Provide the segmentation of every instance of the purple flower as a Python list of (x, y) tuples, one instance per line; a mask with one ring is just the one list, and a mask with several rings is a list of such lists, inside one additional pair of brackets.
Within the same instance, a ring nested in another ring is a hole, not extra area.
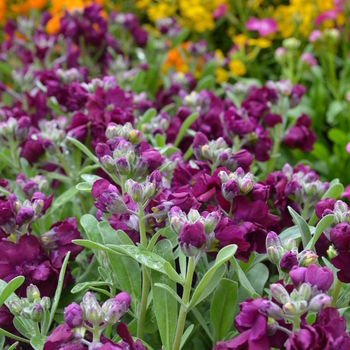
[(301, 324), (301, 329), (297, 334), (293, 333), (289, 338), (286, 344), (286, 350), (316, 350), (321, 349), (328, 350), (339, 349), (346, 350), (350, 344), (349, 336), (346, 332), (346, 322), (344, 318), (339, 316), (339, 312), (334, 308), (329, 307), (318, 312), (316, 322), (311, 326), (306, 324)]
[(335, 267), (341, 271), (337, 271), (337, 276), (340, 281), (344, 283), (350, 283), (350, 252), (346, 251), (340, 251), (337, 256), (332, 259), (331, 261), (334, 266)]
[(311, 124), (311, 119), (307, 115), (303, 114), (298, 119), (295, 126), (290, 129), (285, 137), (283, 142), (289, 147), (293, 149), (294, 148), (298, 148), (305, 152), (311, 152), (313, 148), (313, 145), (316, 140), (316, 134), (310, 130)]
[(322, 37), (322, 32), (319, 30), (315, 30), (311, 32), (308, 39), (310, 43), (313, 43), (321, 39)]
[(172, 202), (174, 206), (178, 207), (183, 211), (187, 213), (191, 210), (189, 209), (194, 209), (198, 210), (199, 209), (201, 205), (188, 188), (181, 188), (176, 191), (177, 192), (170, 193), (167, 199), (167, 200)]
[(250, 197), (251, 201), (255, 201), (260, 200), (266, 202), (270, 197), (270, 186), (261, 184), (257, 183), (259, 184), (255, 184), (250, 192)]
[(207, 237), (205, 233), (204, 226), (201, 222), (198, 221), (193, 224), (185, 223), (182, 228), (179, 235), (178, 239), (180, 246), (184, 248), (186, 250), (191, 252), (192, 248), (196, 248), (198, 249), (194, 249), (194, 253), (203, 246), (206, 241)]
[(333, 212), (335, 203), (336, 203), (336, 200), (331, 198), (327, 198), (318, 202), (315, 207), (315, 212), (318, 218), (319, 219), (321, 220), (324, 215), (325, 210), (329, 210)]
[[(260, 298), (255, 300), (249, 299), (239, 304), (241, 312), (234, 320), (234, 324), (236, 328), (240, 333), (237, 337), (226, 342), (221, 342), (217, 343), (213, 350), (232, 349), (244, 349), (269, 350), (272, 348), (283, 348), (283, 345), (287, 338), (286, 333), (275, 329), (271, 332), (269, 332), (267, 320), (268, 318), (260, 312), (260, 307), (266, 299)], [(285, 325), (283, 321), (279, 322), (283, 326)]]
[(65, 308), (64, 317), (65, 323), (72, 329), (81, 325), (82, 325), (83, 321), (83, 315), (81, 307), (77, 304), (73, 302), (73, 303), (69, 305)]
[(50, 252), (50, 259), (53, 267), (57, 269), (62, 268), (62, 262), (68, 251), (71, 251), (70, 261), (74, 261), (76, 257), (84, 248), (72, 243), (72, 240), (77, 239), (81, 239), (82, 237), (77, 229), (78, 225), (76, 218), (67, 218), (62, 222), (58, 222), (52, 225), (47, 233), (41, 235), (39, 239), (42, 247), (46, 250)]
[(329, 268), (325, 267), (318, 267), (317, 265), (313, 264), (307, 268), (307, 269), (305, 273), (305, 282), (317, 287), (318, 290), (323, 292), (327, 292), (332, 285), (334, 279), (333, 274), (333, 273)]
[(120, 196), (117, 188), (109, 183), (109, 181), (104, 179), (99, 180), (95, 181), (92, 187), (91, 193), (92, 197), (96, 199), (96, 202), (94, 202), (95, 207), (102, 211), (104, 213), (121, 214), (126, 212), (127, 208), (124, 202)]
[(330, 239), (334, 246), (338, 251), (346, 250), (346, 251), (350, 249), (350, 225), (346, 222), (342, 222), (334, 227), (330, 232)]
[(258, 19), (254, 17), (253, 17), (247, 20), (245, 27), (247, 30), (256, 31), (259, 33), (259, 36), (263, 37), (267, 36), (272, 33), (276, 33), (277, 31), (277, 25), (276, 21), (270, 18), (265, 18), (261, 20)]
[(306, 65), (310, 67), (317, 66), (317, 60), (309, 53), (305, 53), (301, 55), (300, 60), (306, 64)]
[(282, 270), (287, 271), (291, 271), (293, 267), (298, 265), (298, 261), (297, 257), (293, 252), (289, 251), (282, 256), (282, 257), (280, 261), (280, 266)]
[(298, 288), (301, 284), (305, 282), (305, 276), (307, 269), (306, 267), (297, 267), (295, 266), (289, 273), (289, 275), (291, 279), (294, 286)]
[(25, 224), (28, 224), (34, 217), (35, 213), (33, 209), (24, 207), (19, 210), (16, 217), (16, 222), (19, 227), (20, 227)]
[(24, 235), (19, 240), (18, 244), (8, 241), (0, 241), (0, 263), (1, 267), (0, 272), (0, 278), (7, 282), (20, 275), (25, 276), (25, 282), (17, 291), (18, 295), (22, 297), (26, 297), (26, 287), (31, 284), (36, 285), (39, 289), (42, 296), (47, 296), (51, 297), (55, 291), (58, 279), (58, 272), (51, 264), (48, 257), (40, 246), (38, 239), (32, 235)]
[(56, 327), (51, 334), (51, 335), (47, 337), (43, 350), (59, 350), (63, 348), (69, 350), (86, 350), (86, 346), (80, 344), (81, 335), (77, 333), (72, 333), (70, 327), (64, 324)]
[(264, 123), (269, 127), (273, 127), (277, 124), (278, 124), (282, 123), (282, 119), (280, 115), (278, 114), (267, 113), (265, 117), (264, 118)]

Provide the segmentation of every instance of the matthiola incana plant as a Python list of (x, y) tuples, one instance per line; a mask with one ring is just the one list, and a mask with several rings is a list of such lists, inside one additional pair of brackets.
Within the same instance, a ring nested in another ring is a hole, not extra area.
[(350, 282), (350, 181), (348, 169), (350, 149), (349, 20), (349, 1), (307, 1), (276, 5), (266, 1), (187, 0), (114, 2), (100, 1), (4, 1), (0, 2), (0, 349), (157, 350), (231, 349), (344, 350), (350, 348), (349, 320)]

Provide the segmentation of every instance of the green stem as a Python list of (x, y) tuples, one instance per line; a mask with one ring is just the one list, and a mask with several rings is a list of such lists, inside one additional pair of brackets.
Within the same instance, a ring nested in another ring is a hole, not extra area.
[(280, 147), (281, 129), (282, 124), (280, 123), (278, 123), (275, 128), (275, 136), (274, 140), (273, 149), (271, 156), (271, 162), (268, 168), (267, 174), (272, 173), (274, 170), (276, 165), (277, 159), (277, 155), (279, 151)]
[(178, 320), (173, 350), (178, 350), (180, 349), (181, 341), (185, 324), (187, 313), (186, 307), (184, 305), (187, 305), (189, 301), (190, 294), (195, 266), (194, 260), (193, 257), (190, 257), (188, 266), (186, 279), (182, 298), (183, 304), (181, 307)]
[(17, 158), (16, 147), (13, 140), (10, 140), (9, 145), (11, 156), (13, 161), (16, 168), (16, 169), (20, 169), (19, 163), (19, 159)]
[(336, 305), (341, 288), (342, 284), (342, 282), (337, 279), (333, 293), (332, 298), (332, 300), (330, 306), (332, 307), (336, 307)]
[(40, 336), (41, 335), (38, 322), (33, 322), (34, 330), (36, 335)]
[(293, 332), (296, 333), (297, 333), (300, 328), (300, 315), (296, 315), (293, 320)]
[[(138, 320), (137, 331), (137, 336), (140, 340), (143, 336), (143, 332), (147, 307), (147, 303), (150, 285), (149, 279), (147, 273), (146, 268), (143, 266), (142, 270), (143, 278), (142, 292), (140, 312)], [(145, 224), (144, 219), (144, 215), (142, 203), (138, 203), (138, 214), (140, 233), (140, 242), (143, 247), (147, 248), (147, 242)]]

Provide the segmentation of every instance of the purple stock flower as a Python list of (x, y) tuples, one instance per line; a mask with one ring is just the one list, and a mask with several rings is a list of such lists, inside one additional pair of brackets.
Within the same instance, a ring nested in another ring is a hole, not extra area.
[(51, 334), (47, 338), (43, 350), (59, 350), (63, 348), (69, 350), (86, 350), (86, 346), (80, 343), (81, 335), (77, 333), (72, 333), (70, 327), (64, 324), (63, 324), (56, 327)]
[(179, 235), (178, 240), (181, 248), (188, 254), (185, 255), (195, 255), (198, 251), (204, 244), (206, 242), (207, 236), (205, 233), (204, 226), (201, 222), (198, 221), (193, 224), (185, 223), (182, 228)]
[(265, 18), (261, 20), (257, 19), (256, 17), (252, 17), (246, 22), (245, 29), (253, 31), (257, 31), (261, 37), (265, 37), (272, 33), (276, 33), (277, 31), (277, 25), (276, 21), (270, 18)]
[(305, 282), (317, 287), (317, 289), (323, 292), (327, 292), (332, 285), (334, 279), (333, 274), (333, 273), (329, 268), (325, 267), (319, 267), (315, 264), (311, 264), (307, 269), (305, 273)]
[(81, 307), (77, 304), (73, 302), (73, 303), (69, 305), (65, 308), (64, 317), (65, 323), (72, 329), (81, 325), (82, 325), (83, 321), (83, 313)]
[(321, 220), (326, 210), (329, 210), (333, 212), (335, 203), (336, 203), (336, 200), (331, 198), (327, 198), (318, 202), (315, 207), (315, 212), (318, 218), (319, 219)]
[[(255, 300), (249, 299), (239, 304), (241, 312), (236, 317), (234, 321), (235, 328), (241, 333), (236, 337), (226, 342), (218, 342), (213, 350), (243, 349), (266, 350), (270, 350), (271, 348), (283, 348), (283, 344), (287, 339), (287, 334), (282, 331), (279, 331), (273, 328), (273, 324), (270, 332), (267, 322), (268, 318), (260, 312), (260, 307), (266, 299), (260, 298)], [(284, 322), (280, 321), (281, 326), (285, 326)]]
[(305, 282), (305, 274), (307, 270), (307, 268), (305, 267), (299, 267), (295, 266), (289, 273), (289, 275), (291, 279), (294, 286), (298, 288), (301, 284)]
[(312, 326), (302, 323), (300, 331), (296, 334), (292, 333), (286, 344), (286, 350), (317, 350), (321, 349), (328, 350), (339, 349), (343, 350), (347, 349), (350, 344), (350, 338), (346, 331), (346, 322), (344, 318), (339, 316), (338, 310), (334, 308), (329, 307), (318, 312), (316, 321)]
[(298, 265), (298, 260), (296, 254), (290, 251), (287, 251), (282, 257), (280, 261), (280, 266), (282, 270), (287, 271), (291, 271), (293, 267)]
[(309, 152), (312, 151), (314, 142), (316, 141), (316, 134), (310, 129), (311, 125), (311, 119), (307, 115), (303, 114), (298, 119), (295, 126), (290, 129), (285, 137), (283, 142), (289, 147), (293, 149), (294, 148), (298, 148), (305, 152)]
[(40, 236), (39, 240), (42, 247), (46, 250), (50, 252), (50, 259), (53, 267), (58, 269), (62, 267), (62, 262), (68, 251), (71, 252), (70, 256), (70, 260), (74, 261), (76, 257), (84, 248), (71, 242), (73, 240), (82, 238), (77, 228), (78, 224), (76, 218), (67, 218), (62, 222), (58, 222), (52, 225), (48, 232)]
[(198, 201), (193, 195), (191, 191), (187, 188), (181, 188), (176, 191), (177, 192), (170, 193), (167, 200), (172, 202), (174, 206), (178, 207), (183, 211), (187, 213), (191, 210), (189, 209), (194, 209), (198, 210), (202, 204), (198, 202)]
[(348, 251), (350, 248), (350, 225), (346, 222), (342, 222), (331, 229), (330, 234), (330, 239), (334, 246), (338, 251)]
[(350, 283), (350, 252), (346, 251), (340, 251), (337, 256), (332, 259), (331, 261), (334, 266), (335, 267), (340, 270), (337, 272), (337, 276), (340, 281), (344, 283)]
[(39, 289), (42, 296), (47, 296), (51, 297), (55, 291), (58, 279), (58, 272), (51, 264), (48, 257), (40, 246), (38, 239), (32, 235), (24, 235), (19, 240), (18, 244), (8, 241), (0, 241), (0, 263), (1, 267), (0, 272), (0, 278), (7, 282), (8, 282), (17, 276), (25, 276), (25, 283), (17, 290), (18, 295), (24, 297), (26, 296), (26, 287), (30, 284), (36, 285)]
[(104, 213), (121, 214), (126, 212), (127, 208), (124, 202), (120, 196), (117, 188), (109, 183), (109, 181), (104, 179), (99, 180), (95, 181), (92, 187), (91, 193), (92, 197), (96, 199), (96, 202), (94, 202), (95, 207), (102, 211)]

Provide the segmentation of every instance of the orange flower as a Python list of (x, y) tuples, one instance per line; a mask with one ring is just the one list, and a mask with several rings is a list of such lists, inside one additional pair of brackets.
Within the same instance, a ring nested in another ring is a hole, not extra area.
[(52, 35), (56, 33), (60, 28), (60, 23), (61, 15), (57, 14), (56, 14), (47, 22), (46, 26), (46, 30), (48, 34)]

